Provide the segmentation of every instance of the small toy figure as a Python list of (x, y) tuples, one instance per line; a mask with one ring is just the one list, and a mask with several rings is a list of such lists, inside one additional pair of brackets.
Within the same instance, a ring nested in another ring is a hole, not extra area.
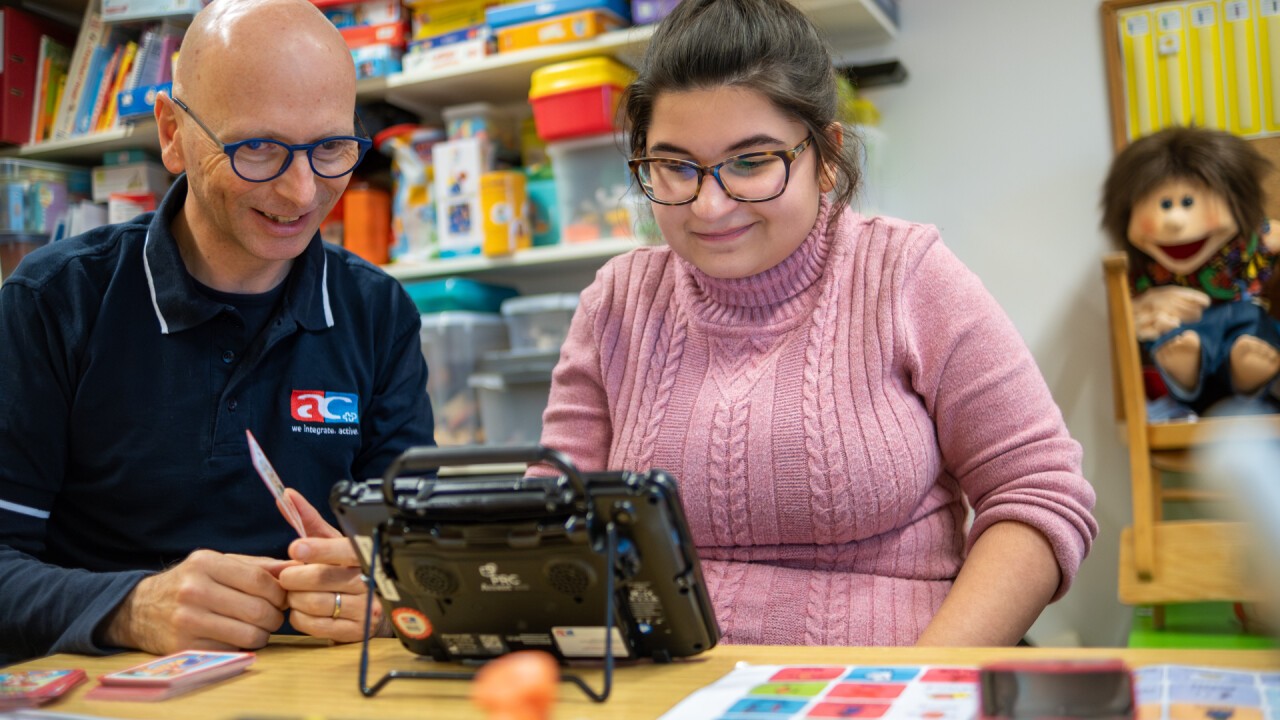
[(1269, 163), (1240, 137), (1213, 129), (1168, 128), (1133, 142), (1115, 158), (1105, 184), (1103, 226), (1115, 241), (1129, 249), (1135, 322), (1139, 338), (1172, 397), (1199, 413), (1226, 396), (1261, 396), (1280, 372), (1280, 333), (1270, 311), (1271, 278), (1280, 246), (1280, 232), (1272, 231), (1263, 211), (1262, 179)]
[(473, 682), (472, 700), (488, 713), (487, 720), (550, 720), (560, 675), (557, 662), (550, 654), (538, 651), (519, 651), (501, 657), (487, 663), (478, 671)]

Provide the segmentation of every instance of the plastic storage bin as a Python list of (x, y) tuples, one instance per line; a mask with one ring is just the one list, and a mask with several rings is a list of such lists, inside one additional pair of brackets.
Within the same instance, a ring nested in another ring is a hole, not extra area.
[(509, 121), (497, 107), (489, 103), (479, 102), (445, 107), (440, 111), (446, 126), (447, 137), (451, 140), (474, 137), (489, 140), (495, 140), (509, 133), (508, 125)]
[(509, 287), (481, 282), (465, 278), (451, 277), (435, 280), (406, 283), (404, 287), (420, 313), (425, 314), (453, 311), (463, 311), (495, 314), (499, 312), (502, 302), (517, 295), (517, 291)]
[(435, 423), (435, 440), (440, 445), (480, 443), (483, 439), (476, 396), (468, 381), (478, 364), (483, 353), (507, 348), (507, 328), (498, 314), (465, 312), (442, 312), (422, 315), (421, 345), (428, 367), (427, 390), (430, 396)]
[(558, 351), (566, 338), (570, 322), (579, 302), (578, 293), (555, 293), (512, 298), (502, 303), (501, 312), (508, 329), (511, 347), (515, 351)]
[(135, 193), (150, 192), (161, 198), (172, 184), (173, 177), (161, 163), (152, 161), (143, 161), (124, 164), (105, 165), (93, 168), (91, 177), (92, 199), (94, 203), (106, 203), (112, 193)]
[(615, 129), (618, 105), (624, 89), (635, 77), (635, 72), (625, 65), (610, 57), (598, 56), (548, 65), (532, 72), (529, 99), (532, 106), (538, 136), (546, 141), (551, 141), (604, 133), (612, 133)]
[(480, 102), (461, 105), (454, 105), (443, 108), (441, 114), (446, 126), (446, 133), (449, 140), (477, 138), (490, 144), (487, 158), (483, 166), (487, 170), (494, 169), (496, 163), (518, 163), (519, 153), (519, 134), (518, 130), (520, 111), (514, 106), (496, 106), (489, 103)]
[(576, 139), (548, 143), (547, 150), (554, 171), (557, 199), (557, 208), (563, 243), (587, 242), (605, 238), (634, 236), (642, 196), (632, 185), (630, 174), (622, 148), (626, 148), (626, 140), (612, 133)]
[(470, 376), (469, 383), (477, 394), (485, 444), (493, 445), (520, 445), (537, 443), (541, 437), (542, 417), (548, 401), (552, 373), (560, 353), (555, 350), (548, 352), (498, 352), (484, 353), (476, 373)]
[(87, 195), (89, 188), (89, 171), (83, 168), (59, 164), (6, 158), (0, 160), (0, 279), (6, 278), (26, 255), (49, 241), (56, 227), (65, 214), (72, 198)]
[(89, 172), (83, 168), (61, 164), (12, 159), (0, 159), (0, 233), (51, 235), (57, 223), (66, 212), (69, 199), (74, 196), (87, 194), (89, 186)]

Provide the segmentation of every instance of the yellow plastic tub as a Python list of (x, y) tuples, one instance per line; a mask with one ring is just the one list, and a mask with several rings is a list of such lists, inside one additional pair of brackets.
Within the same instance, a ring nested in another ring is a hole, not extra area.
[(614, 131), (618, 104), (623, 90), (635, 77), (635, 71), (611, 57), (596, 56), (546, 66), (533, 72), (529, 96), (538, 135), (545, 141), (549, 141), (605, 133)]

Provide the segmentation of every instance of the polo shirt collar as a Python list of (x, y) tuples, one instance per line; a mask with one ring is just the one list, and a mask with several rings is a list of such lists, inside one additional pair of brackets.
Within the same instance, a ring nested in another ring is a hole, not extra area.
[[(152, 304), (162, 334), (169, 334), (195, 327), (216, 317), (226, 307), (200, 292), (182, 260), (171, 226), (187, 195), (188, 183), (184, 173), (174, 182), (150, 220), (144, 245), (143, 262)], [(287, 277), (280, 317), (293, 319), (299, 326), (312, 331), (334, 326), (327, 281), (329, 259), (317, 232), (302, 254), (293, 263)]]

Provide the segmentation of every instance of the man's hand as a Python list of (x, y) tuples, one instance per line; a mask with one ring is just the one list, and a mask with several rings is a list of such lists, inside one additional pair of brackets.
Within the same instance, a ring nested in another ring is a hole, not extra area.
[(212, 650), (254, 649), (265, 646), (270, 634), (282, 626), (286, 595), (275, 576), (292, 563), (288, 561), (238, 555), (227, 555), (208, 550), (197, 550), (170, 570), (144, 579), (135, 587), (110, 617), (100, 636), (103, 644), (115, 647), (134, 648), (160, 655), (191, 649)]
[(1147, 290), (1132, 300), (1137, 338), (1144, 341), (1153, 340), (1168, 331), (1190, 322), (1198, 321), (1211, 302), (1209, 296), (1201, 291), (1179, 286), (1162, 286)]
[[(301, 632), (342, 642), (355, 642), (363, 639), (363, 626), (368, 595), (360, 573), (359, 560), (349, 540), (323, 519), (315, 508), (297, 490), (286, 489), (302, 519), (308, 537), (293, 542), (289, 549), (290, 557), (304, 564), (287, 567), (279, 574), (280, 584), (287, 592), (287, 602), (292, 611), (290, 617), (292, 626)], [(373, 608), (372, 627), (381, 628), (382, 607), (375, 602)]]

